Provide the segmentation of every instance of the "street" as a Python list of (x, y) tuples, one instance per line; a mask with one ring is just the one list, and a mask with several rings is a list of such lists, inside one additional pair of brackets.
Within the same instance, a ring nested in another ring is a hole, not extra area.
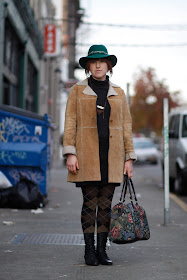
[[(113, 265), (110, 267), (103, 266), (93, 267), (86, 266), (84, 262), (84, 250), (81, 226), (80, 221), (80, 212), (82, 201), (81, 193), (80, 189), (75, 188), (73, 184), (66, 182), (67, 170), (62, 164), (57, 163), (55, 167), (51, 170), (50, 187), (48, 191), (48, 197), (49, 201), (46, 207), (42, 209), (43, 213), (34, 214), (31, 210), (0, 209), (0, 258), (1, 262), (0, 269), (1, 280), (10, 279), (18, 280), (22, 279), (51, 280), (61, 279), (82, 280), (101, 279), (105, 280), (117, 278), (121, 280), (125, 278), (127, 279), (136, 280), (140, 279), (145, 280), (151, 279), (158, 280), (175, 280), (186, 279), (187, 275), (186, 262), (187, 222), (187, 216), (185, 211), (178, 205), (174, 201), (170, 200), (170, 224), (164, 227), (164, 205), (161, 170), (159, 165), (151, 165), (134, 166), (134, 173), (133, 180), (136, 190), (139, 203), (146, 211), (151, 232), (151, 240), (122, 245), (110, 244), (109, 249), (106, 251), (113, 261)], [(119, 201), (121, 186), (116, 189), (113, 205)], [(4, 223), (6, 221), (13, 222), (8, 225)]]
[[(159, 188), (163, 188), (163, 175), (162, 168), (160, 162), (156, 165), (148, 164), (134, 164), (134, 177), (141, 177), (145, 178), (145, 182), (146, 184), (150, 184), (150, 182), (154, 183)], [(187, 204), (187, 195), (179, 195), (175, 193), (174, 195), (175, 195), (181, 200)]]

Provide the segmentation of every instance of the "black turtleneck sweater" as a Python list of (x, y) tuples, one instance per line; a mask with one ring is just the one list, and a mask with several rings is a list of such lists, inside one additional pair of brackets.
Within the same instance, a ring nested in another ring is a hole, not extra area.
[[(109, 79), (108, 75), (105, 81), (100, 81), (96, 80), (91, 76), (88, 80), (88, 84), (97, 95), (96, 107), (98, 105), (104, 107), (104, 110), (97, 113), (97, 123), (99, 142), (99, 149), (100, 165), (101, 177), (101, 181), (91, 182), (82, 182), (76, 183), (76, 187), (81, 187), (89, 185), (100, 185), (100, 186), (104, 185), (108, 183), (108, 161), (109, 139), (109, 126), (110, 110), (110, 106), (107, 97), (109, 86)], [(114, 185), (118, 185), (120, 184), (116, 184)]]
[(97, 100), (96, 105), (101, 105), (99, 106), (105, 107), (104, 108), (103, 112), (97, 113), (97, 124), (99, 140), (99, 150), (100, 162), (101, 180), (100, 184), (107, 184), (108, 182), (108, 161), (109, 139), (109, 126), (110, 110), (110, 106), (107, 97), (109, 86), (109, 77), (104, 81), (100, 81), (96, 80), (91, 76), (88, 81), (89, 86), (90, 86), (97, 95)]
[(97, 113), (97, 122), (99, 141), (100, 145), (104, 146), (105, 145), (109, 146), (108, 145), (109, 141), (109, 126), (110, 110), (110, 106), (107, 97), (109, 86), (109, 78), (107, 75), (107, 79), (104, 81), (99, 81), (92, 78), (94, 77), (91, 76), (88, 81), (89, 86), (90, 86), (97, 95), (97, 99), (96, 106), (99, 105), (105, 108), (99, 113)]

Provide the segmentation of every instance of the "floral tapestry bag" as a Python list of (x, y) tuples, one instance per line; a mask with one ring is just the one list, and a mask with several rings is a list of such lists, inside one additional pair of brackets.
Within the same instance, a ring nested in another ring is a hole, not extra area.
[[(114, 206), (111, 211), (110, 228), (108, 237), (111, 242), (119, 244), (123, 244), (135, 242), (141, 240), (148, 240), (150, 237), (150, 232), (148, 223), (145, 211), (138, 203), (133, 183), (131, 179), (130, 180), (126, 174), (125, 176), (120, 199), (119, 203)], [(131, 202), (125, 205), (125, 201), (127, 190), (128, 189)], [(133, 197), (132, 195), (133, 192)]]

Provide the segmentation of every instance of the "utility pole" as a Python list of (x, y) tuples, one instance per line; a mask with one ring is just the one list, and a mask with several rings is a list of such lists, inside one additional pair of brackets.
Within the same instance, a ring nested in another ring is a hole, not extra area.
[(127, 95), (127, 102), (130, 108), (130, 96), (129, 91), (130, 83), (127, 83), (126, 87), (127, 85), (126, 97)]
[(169, 207), (169, 139), (168, 120), (168, 98), (164, 98), (163, 107), (164, 118), (163, 122), (164, 132), (164, 225), (166, 226), (169, 222), (170, 218)]

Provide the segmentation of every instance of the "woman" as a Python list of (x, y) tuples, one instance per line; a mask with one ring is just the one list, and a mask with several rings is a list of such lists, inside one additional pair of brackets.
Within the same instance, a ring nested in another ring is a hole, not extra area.
[[(122, 89), (118, 86), (110, 82), (106, 72), (112, 73), (112, 68), (117, 64), (117, 59), (115, 55), (109, 55), (105, 46), (101, 45), (92, 45), (88, 52), (88, 56), (80, 58), (79, 63), (84, 68), (87, 75), (91, 74), (89, 78), (72, 86), (67, 103), (63, 147), (63, 155), (67, 158), (68, 182), (75, 182), (77, 187), (82, 188), (83, 200), (83, 205), (81, 215), (81, 220), (85, 243), (85, 261), (87, 265), (111, 265), (112, 263), (106, 253), (106, 245), (109, 228), (111, 204), (115, 188), (123, 181), (123, 174), (127, 173), (129, 178), (132, 178), (133, 167), (132, 163), (136, 158), (133, 146), (131, 123), (131, 119), (125, 95)], [(97, 249), (95, 250), (94, 243), (95, 221), (97, 225)]]

